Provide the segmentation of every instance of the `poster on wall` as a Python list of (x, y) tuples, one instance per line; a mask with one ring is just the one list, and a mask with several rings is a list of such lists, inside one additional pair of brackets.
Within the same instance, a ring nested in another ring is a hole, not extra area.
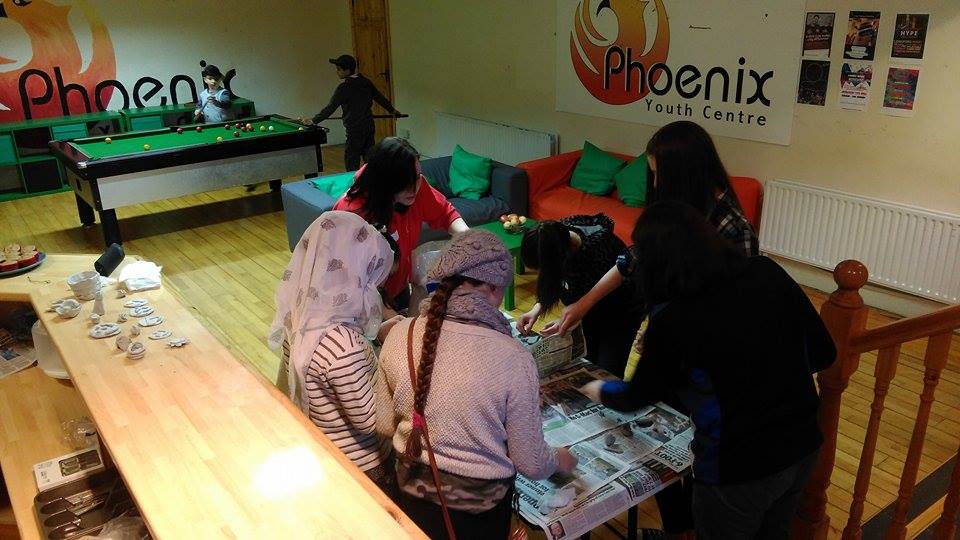
[(824, 106), (828, 87), (830, 64), (830, 60), (818, 60), (802, 59), (801, 63), (797, 97), (797, 103), (821, 106)]
[(881, 13), (876, 11), (851, 11), (849, 14), (847, 32), (844, 51), (844, 58), (858, 60), (874, 60), (876, 44), (879, 28)]
[(929, 19), (929, 14), (897, 14), (891, 53), (891, 57), (906, 62), (915, 61), (917, 62), (923, 58), (927, 30)]
[(889, 67), (881, 112), (888, 115), (909, 117), (913, 116), (920, 72), (920, 68), (915, 66), (906, 66), (902, 67), (893, 66)]
[(680, 120), (697, 122), (711, 134), (786, 145), (790, 140), (797, 89), (797, 59), (803, 40), (803, 3), (754, 0), (718, 0), (702, 4), (678, 0), (652, 0), (644, 2), (597, 0), (557, 0), (556, 75), (556, 109), (560, 111), (657, 126)]
[(839, 104), (841, 108), (846, 109), (862, 111), (866, 110), (869, 99), (872, 77), (873, 64), (869, 62), (863, 62), (847, 61), (842, 64), (840, 82)]
[(803, 44), (803, 56), (810, 57), (829, 57), (831, 49), (835, 17), (835, 13), (829, 12), (807, 12), (806, 17)]

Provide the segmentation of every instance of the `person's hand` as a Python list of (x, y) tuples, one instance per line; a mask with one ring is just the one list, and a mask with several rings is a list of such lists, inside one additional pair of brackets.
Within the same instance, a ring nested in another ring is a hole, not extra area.
[(558, 334), (563, 336), (579, 323), (587, 313), (587, 310), (579, 301), (567, 306), (563, 309), (559, 318), (545, 326), (541, 331), (541, 335), (551, 335)]
[(562, 447), (555, 449), (555, 453), (557, 462), (557, 471), (566, 474), (568, 474), (576, 468), (578, 462), (578, 458), (570, 452), (568, 448)]
[(600, 380), (595, 380), (587, 383), (580, 387), (578, 391), (596, 403), (601, 403), (601, 394), (604, 381)]
[(199, 117), (201, 113), (201, 110), (198, 109), (194, 111), (194, 117)]
[(394, 326), (400, 321), (403, 320), (403, 316), (400, 315), (396, 315), (382, 322), (377, 336), (377, 340), (382, 344), (385, 340)]
[(517, 325), (518, 331), (523, 335), (529, 335), (533, 326), (540, 316), (541, 310), (540, 304), (536, 304), (531, 310), (523, 314), (520, 318)]

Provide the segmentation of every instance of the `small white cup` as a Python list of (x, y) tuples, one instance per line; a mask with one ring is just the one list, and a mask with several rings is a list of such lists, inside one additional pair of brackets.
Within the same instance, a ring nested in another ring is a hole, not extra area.
[(83, 300), (90, 300), (94, 299), (101, 286), (99, 274), (95, 271), (85, 271), (73, 274), (67, 278), (67, 283), (71, 290), (78, 299)]

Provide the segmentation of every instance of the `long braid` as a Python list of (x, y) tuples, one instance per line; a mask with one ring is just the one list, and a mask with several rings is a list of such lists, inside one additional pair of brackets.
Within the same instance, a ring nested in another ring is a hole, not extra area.
[[(443, 279), (431, 297), (426, 322), (422, 347), (421, 357), (417, 371), (417, 383), (414, 389), (414, 414), (423, 415), (430, 388), (437, 346), (443, 321), (446, 314), (448, 301), (454, 290), (464, 282), (463, 278), (457, 276)], [(407, 459), (413, 460), (419, 457), (422, 449), (421, 444), (422, 430), (415, 424), (407, 442), (404, 453)]]

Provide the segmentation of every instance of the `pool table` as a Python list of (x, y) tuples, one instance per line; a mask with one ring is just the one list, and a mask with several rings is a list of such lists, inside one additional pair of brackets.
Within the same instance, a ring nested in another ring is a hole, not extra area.
[[(95, 222), (94, 209), (99, 213), (106, 245), (122, 242), (115, 208), (269, 180), (272, 189), (279, 190), (281, 177), (314, 175), (322, 170), (321, 145), (326, 143), (326, 131), (318, 126), (304, 126), (291, 119), (277, 115), (267, 115), (221, 123), (197, 124), (79, 139), (50, 141), (51, 150), (64, 166), (68, 182), (75, 193), (80, 221), (87, 226)], [(239, 131), (235, 124), (252, 124), (252, 131)]]

